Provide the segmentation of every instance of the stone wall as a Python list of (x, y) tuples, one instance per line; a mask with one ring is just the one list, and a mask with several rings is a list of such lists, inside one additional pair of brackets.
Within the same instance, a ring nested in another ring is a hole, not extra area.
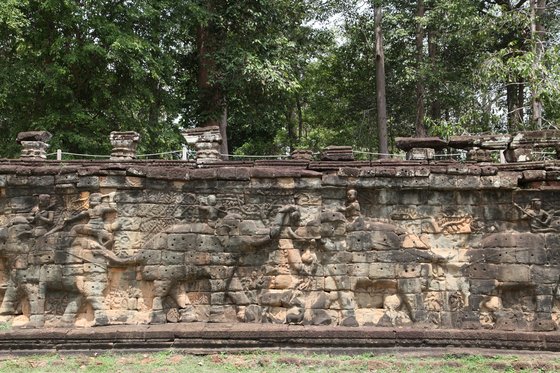
[(295, 161), (217, 162), (197, 169), (194, 163), (175, 161), (141, 161), (101, 162), (14, 160), (0, 163), (0, 201), (1, 317), (27, 327), (184, 322), (237, 322), (361, 326), (401, 326), (427, 328), (526, 330), (546, 331), (556, 329), (559, 321), (560, 243), (560, 161), (496, 165), (416, 161), (396, 162), (331, 162)]

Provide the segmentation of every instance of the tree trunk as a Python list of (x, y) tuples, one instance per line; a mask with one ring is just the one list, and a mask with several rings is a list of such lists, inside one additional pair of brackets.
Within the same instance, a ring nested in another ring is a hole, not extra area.
[[(219, 38), (212, 30), (212, 24), (200, 25), (197, 28), (197, 36), (196, 40), (198, 64), (198, 72), (199, 106), (199, 113), (200, 117), (199, 124), (200, 127), (213, 126), (220, 126), (224, 123), (223, 116), (225, 103), (223, 93), (220, 84), (212, 81), (217, 74), (216, 69), (216, 64), (213, 58), (213, 53)], [(208, 2), (207, 7), (210, 12), (212, 9), (212, 4)], [(225, 128), (220, 128), (220, 130), (225, 132)]]
[(517, 89), (517, 94), (516, 115), (516, 123), (517, 123), (521, 126), (524, 120), (524, 107), (525, 95), (524, 93), (525, 85), (523, 81), (524, 79), (520, 78), (518, 82)]
[[(439, 90), (435, 82), (430, 86), (430, 112), (429, 114), (431, 119), (436, 120), (441, 119), (441, 103), (439, 99)], [(431, 29), (428, 33), (428, 54), (430, 62), (432, 69), (436, 68), (437, 49), (437, 45), (435, 42), (435, 32)]]
[(508, 83), (506, 86), (506, 97), (508, 112), (508, 131), (510, 132), (522, 130), (523, 116), (523, 104), (524, 98), (522, 90), (524, 88), (520, 88), (519, 84), (514, 82), (515, 83)]
[[(533, 52), (535, 57), (533, 64), (535, 70), (538, 72), (544, 50), (543, 42), (544, 40), (544, 27), (542, 23), (542, 17), (544, 13), (546, 5), (546, 0), (530, 0), (531, 26), (531, 35), (533, 48)], [(542, 101), (541, 101), (537, 86), (537, 82), (532, 82), (532, 119), (531, 123), (533, 129), (538, 129), (542, 128)], [(537, 73), (537, 78), (539, 77)]]
[[(428, 134), (424, 123), (425, 113), (425, 106), (424, 102), (425, 96), (425, 89), (424, 80), (422, 72), (424, 57), (424, 29), (420, 21), (418, 23), (416, 33), (416, 49), (417, 71), (418, 76), (416, 86), (416, 119), (415, 123), (416, 135), (418, 137), (424, 137)], [(425, 12), (424, 1), (422, 0), (417, 0), (417, 17), (420, 18), (424, 17)]]
[(301, 100), (299, 95), (300, 94), (296, 95), (296, 102), (298, 118), (298, 142), (302, 141), (303, 133), (303, 114)]
[(228, 114), (227, 109), (227, 105), (224, 101), (223, 108), (220, 123), (219, 128), (220, 126), (220, 132), (222, 139), (222, 143), (220, 149), (220, 151), (222, 155), (222, 159), (227, 160), (229, 159), (228, 153), (229, 154), (227, 135), (227, 116)]
[(387, 118), (386, 98), (385, 79), (384, 53), (382, 27), (382, 7), (380, 3), (375, 4), (375, 25), (376, 47), (376, 88), (377, 110), (378, 127), (379, 147), (380, 158), (384, 158), (387, 157), (388, 151), (388, 141)]
[(293, 109), (290, 104), (286, 109), (285, 118), (286, 116), (286, 121), (288, 136), (288, 143), (289, 151), (290, 153), (293, 151), (294, 137), (293, 120), (294, 112), (293, 114)]

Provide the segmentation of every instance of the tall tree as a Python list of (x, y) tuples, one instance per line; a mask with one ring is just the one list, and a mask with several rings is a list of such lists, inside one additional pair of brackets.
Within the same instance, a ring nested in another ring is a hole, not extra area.
[[(544, 36), (545, 30), (542, 22), (542, 18), (545, 12), (546, 6), (546, 0), (530, 0), (531, 28), (532, 49), (534, 56), (534, 67), (536, 71), (541, 63), (544, 51)], [(542, 128), (542, 111), (543, 113), (542, 102), (538, 90), (534, 86), (532, 94), (532, 122), (533, 126), (539, 129)]]
[(375, 5), (375, 36), (376, 44), (375, 53), (376, 57), (375, 61), (376, 69), (376, 90), (377, 112), (378, 125), (379, 151), (381, 158), (387, 157), (388, 151), (387, 111), (386, 105), (385, 68), (385, 60), (383, 43), (382, 20), (382, 6), (379, 0)]
[(416, 40), (416, 51), (417, 71), (416, 94), (416, 120), (415, 122), (416, 136), (420, 137), (424, 137), (428, 134), (424, 123), (425, 115), (425, 85), (422, 70), (423, 70), (424, 56), (424, 41), (425, 35), (423, 23), (423, 18), (425, 14), (425, 6), (423, 0), (417, 0), (417, 11), (416, 15), (417, 19)]

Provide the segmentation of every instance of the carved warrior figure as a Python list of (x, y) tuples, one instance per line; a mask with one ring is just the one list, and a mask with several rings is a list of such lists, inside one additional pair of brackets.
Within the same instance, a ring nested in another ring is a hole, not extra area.
[(289, 205), (279, 209), (279, 214), (284, 214), (281, 220), (275, 225), (281, 227), (278, 237), (278, 248), (272, 252), (272, 256), (269, 260), (267, 275), (271, 278), (268, 288), (263, 290), (260, 295), (260, 304), (264, 307), (263, 314), (265, 320), (273, 321), (279, 316), (270, 311), (280, 298), (281, 304), (288, 309), (284, 321), (290, 323), (299, 323), (303, 320), (305, 309), (304, 291), (310, 290), (311, 278), (315, 273), (318, 265), (314, 237), (302, 237), (296, 233), (301, 223), (301, 216), (300, 207), (293, 205)]
[[(107, 269), (100, 257), (96, 255), (96, 251), (102, 250), (109, 251), (113, 241), (112, 231), (119, 225), (106, 222), (106, 214), (116, 212), (116, 209), (107, 202), (103, 202), (104, 196), (98, 193), (89, 195), (89, 209), (65, 220), (59, 225), (45, 233), (42, 237), (47, 237), (63, 230), (69, 224), (86, 218), (88, 222), (74, 225), (69, 232), (62, 234), (59, 243), (67, 242), (67, 238), (71, 238), (71, 244), (58, 254), (53, 253), (44, 257), (39, 254), (30, 255), (30, 263), (26, 268), (16, 272), (15, 281), (15, 288), (23, 287), (29, 300), (30, 308), (30, 322), (28, 326), (42, 326), (45, 321), (45, 303), (48, 290), (60, 290), (68, 293), (69, 300), (62, 317), (61, 322), (66, 325), (73, 325), (76, 320), (76, 316), (84, 301), (90, 304), (94, 312), (94, 325), (105, 325), (109, 322), (106, 312), (105, 297), (104, 292), (107, 286)], [(59, 255), (64, 261), (58, 265), (54, 263), (54, 255)], [(3, 304), (2, 312), (6, 309)]]
[(206, 202), (198, 206), (200, 216), (202, 221), (207, 223), (209, 225), (214, 228), (216, 223), (221, 215), (222, 216), (228, 214), (218, 206), (216, 196), (214, 195), (210, 195), (206, 198)]
[(523, 214), (523, 219), (530, 219), (530, 228), (533, 233), (539, 233), (560, 232), (560, 212), (552, 210), (548, 211), (542, 209), (542, 201), (538, 198), (533, 198), (529, 207), (523, 208), (514, 202), (514, 206), (520, 210)]
[(55, 204), (51, 204), (51, 199), (50, 195), (46, 194), (41, 194), (37, 196), (37, 204), (32, 210), (28, 217), (28, 221), (34, 227), (31, 233), (33, 237), (37, 238), (45, 235), (54, 223), (54, 213), (52, 210)]
[(65, 219), (62, 223), (45, 234), (50, 235), (63, 229), (66, 225), (87, 219), (87, 223), (82, 223), (74, 225), (71, 229), (70, 236), (75, 237), (81, 241), (79, 245), (86, 246), (90, 249), (110, 249), (114, 242), (114, 238), (111, 232), (119, 228), (116, 225), (106, 222), (106, 215), (117, 212), (116, 208), (108, 204), (102, 204), (104, 198), (110, 197), (110, 195), (103, 195), (99, 193), (94, 193), (89, 196), (89, 208), (72, 217)]
[[(4, 260), (8, 273), (5, 293), (0, 308), (0, 315), (9, 316), (14, 315), (22, 293), (26, 295), (28, 299), (34, 299), (38, 291), (38, 278), (32, 274), (38, 275), (36, 270), (41, 266), (35, 265), (36, 259), (46, 248), (47, 244), (44, 236), (48, 229), (52, 226), (54, 214), (50, 202), (51, 197), (47, 194), (37, 195), (37, 202), (28, 215), (16, 215), (11, 218), (6, 226), (1, 229), (0, 237), (1, 247), (1, 256)], [(37, 317), (32, 314), (32, 322), (37, 322)], [(35, 270), (28, 274), (30, 268)]]

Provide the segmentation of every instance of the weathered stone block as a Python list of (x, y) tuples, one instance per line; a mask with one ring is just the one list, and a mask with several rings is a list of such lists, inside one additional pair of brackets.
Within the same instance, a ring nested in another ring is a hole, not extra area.
[(185, 260), (184, 254), (179, 252), (168, 251), (165, 251), (161, 252), (161, 264), (166, 265), (176, 265), (183, 264)]
[(471, 293), (476, 294), (494, 294), (498, 285), (498, 281), (494, 279), (472, 279), (469, 281)]
[(369, 273), (369, 266), (371, 266), (367, 263), (359, 263), (355, 264), (352, 264), (348, 265), (348, 275), (358, 277), (368, 277)]
[(533, 265), (531, 272), (531, 278), (534, 283), (539, 284), (556, 284), (560, 277), (560, 270), (554, 267), (545, 266), (541, 266)]
[(167, 234), (167, 243), (166, 247), (170, 250), (175, 251), (189, 251), (196, 250), (199, 246), (199, 240), (204, 240), (197, 235), (189, 233), (182, 234)]
[(348, 269), (347, 265), (343, 264), (329, 264), (331, 265), (326, 265), (324, 269), (326, 274), (333, 276), (339, 276), (348, 275)]
[(421, 265), (419, 264), (413, 264), (410, 263), (406, 264), (398, 264), (396, 270), (396, 276), (399, 278), (415, 278), (421, 276)]
[(496, 279), (501, 269), (496, 265), (493, 264), (477, 263), (469, 265), (466, 269), (466, 274), (469, 278), (480, 279)]
[(345, 276), (326, 276), (325, 279), (325, 291), (332, 291), (349, 290), (353, 289), (352, 282), (352, 278)]
[(96, 189), (100, 187), (100, 182), (99, 177), (95, 176), (84, 176), (80, 177), (78, 182), (76, 186), (81, 189), (91, 190), (92, 189)]
[(183, 265), (164, 265), (159, 267), (159, 278), (163, 280), (179, 279), (184, 278), (185, 274), (185, 266)]
[(498, 247), (521, 248), (529, 249), (533, 248), (538, 249), (545, 247), (544, 237), (542, 235), (530, 233), (513, 233), (509, 232), (507, 233), (498, 233), (492, 234), (484, 238), (481, 243), (481, 246), (485, 248)]
[(422, 292), (422, 283), (421, 279), (417, 278), (405, 278), (403, 279), (399, 279), (398, 282), (398, 288), (401, 293), (406, 294), (418, 294)]

